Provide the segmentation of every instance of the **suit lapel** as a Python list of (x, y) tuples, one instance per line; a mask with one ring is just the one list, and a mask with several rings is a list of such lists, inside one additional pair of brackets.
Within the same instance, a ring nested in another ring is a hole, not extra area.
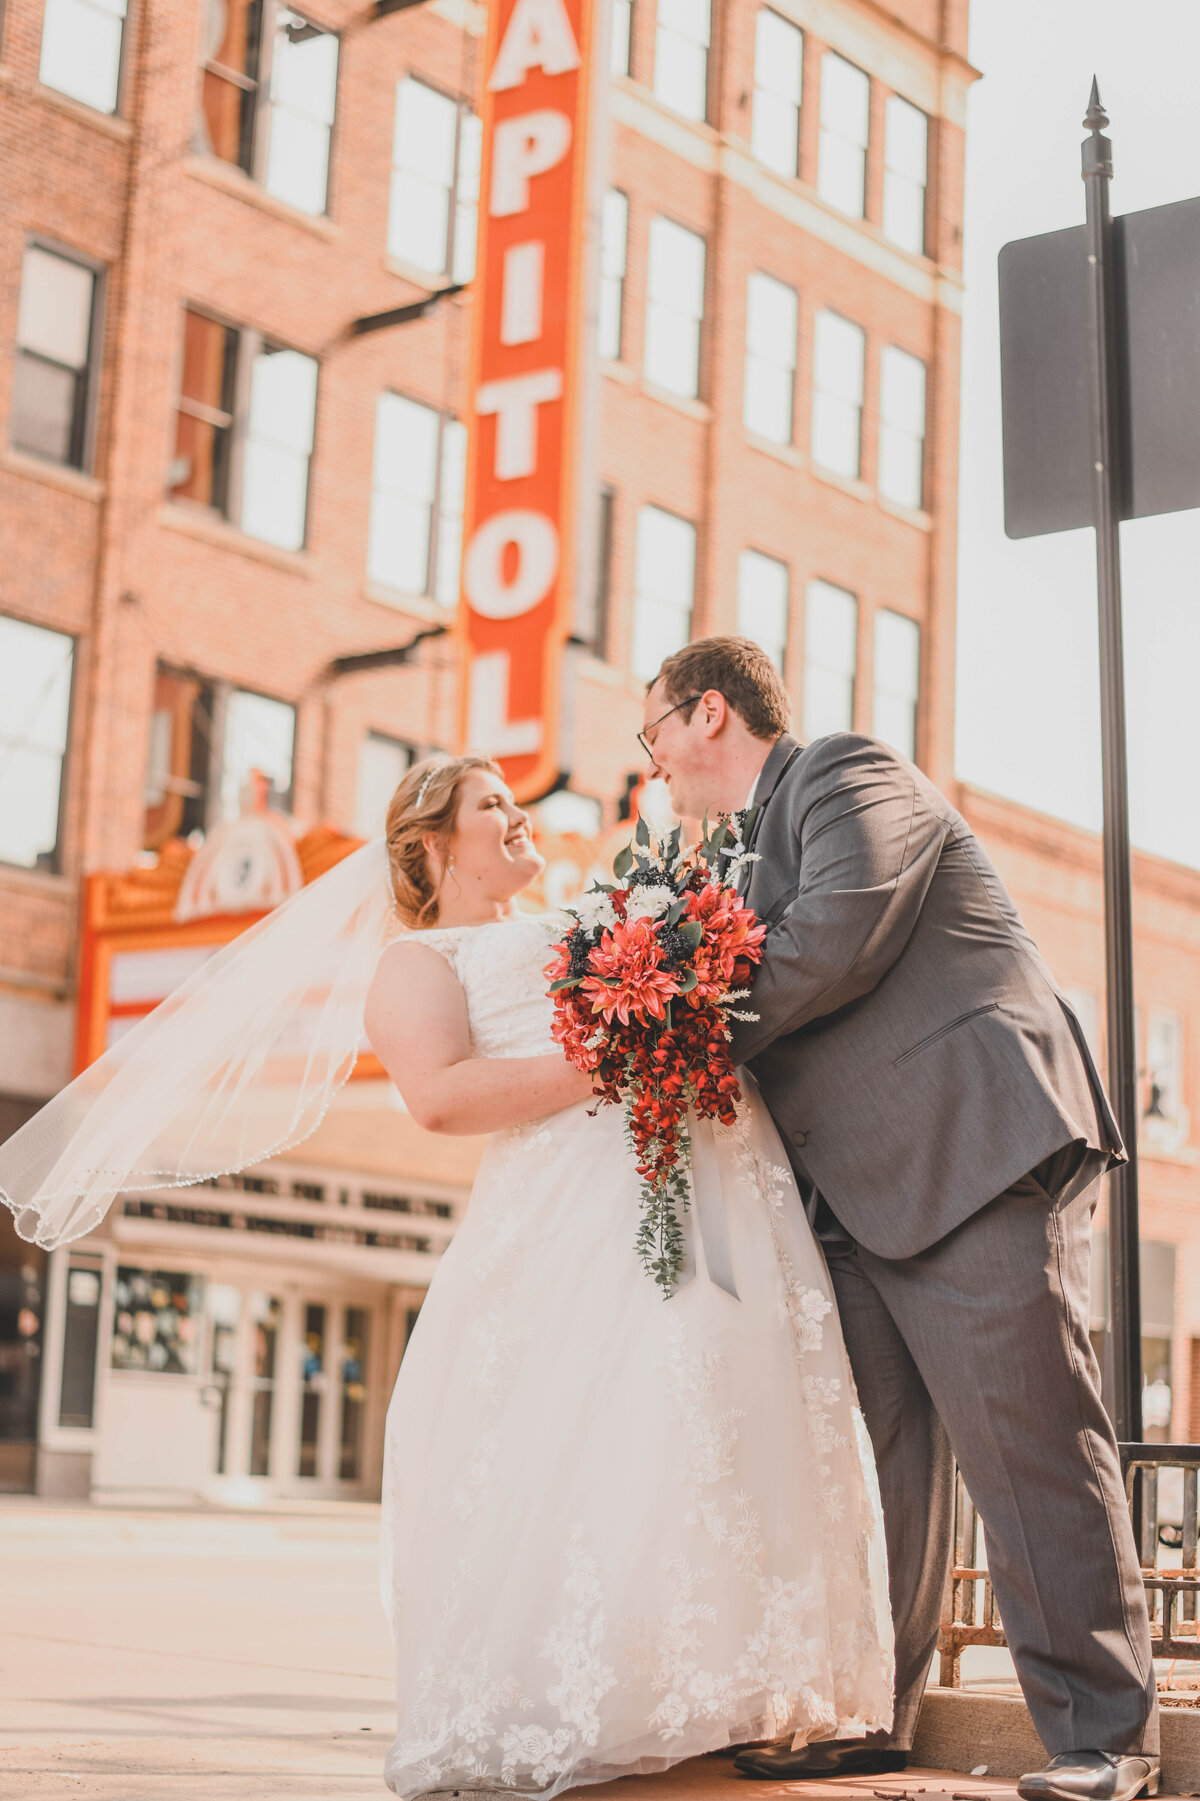
[[(760, 833), (767, 806), (787, 768), (793, 764), (795, 757), (804, 747), (791, 733), (784, 733), (775, 742), (755, 784), (753, 805), (755, 813), (746, 849), (753, 853)], [(751, 862), (743, 866), (743, 872), (737, 885), (743, 898), (749, 899), (759, 864)]]

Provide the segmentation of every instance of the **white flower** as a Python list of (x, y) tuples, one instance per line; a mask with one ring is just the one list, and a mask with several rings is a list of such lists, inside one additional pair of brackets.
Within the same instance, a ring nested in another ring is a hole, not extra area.
[(597, 928), (611, 928), (617, 924), (617, 916), (610, 896), (602, 890), (594, 889), (581, 896), (570, 911), (574, 912), (582, 927), (589, 932)]
[(626, 903), (626, 920), (631, 921), (641, 918), (656, 919), (666, 913), (677, 897), (672, 887), (663, 884), (645, 886), (632, 890)]

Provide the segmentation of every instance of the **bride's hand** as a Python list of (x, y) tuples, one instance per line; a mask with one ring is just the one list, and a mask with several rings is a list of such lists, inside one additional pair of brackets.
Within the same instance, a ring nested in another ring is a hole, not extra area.
[(591, 1098), (591, 1078), (572, 1067), (558, 1050), (531, 1057), (483, 1058), (473, 1055), (465, 994), (447, 961), (429, 946), (402, 939), (385, 950), (366, 1002), (365, 1027), (370, 1044), (394, 1082), (414, 1120), (427, 1131), (451, 1135), (481, 1134), (546, 1117)]

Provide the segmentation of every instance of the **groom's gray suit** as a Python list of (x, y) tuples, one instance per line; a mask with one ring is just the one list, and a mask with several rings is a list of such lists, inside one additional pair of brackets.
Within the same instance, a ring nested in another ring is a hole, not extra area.
[(897, 1644), (896, 1746), (909, 1746), (938, 1628), (951, 1542), (952, 1451), (985, 1524), (994, 1589), (1029, 1707), (1047, 1750), (1158, 1751), (1158, 1725), (1146, 1609), (1116, 1451), (1088, 1333), (1089, 1223), (1103, 1172), (1125, 1154), (1082, 1031), (979, 842), (942, 794), (902, 756), (869, 738), (840, 733), (804, 747), (786, 733), (774, 746), (755, 786), (748, 900), (771, 927), (749, 1005), (760, 1017), (734, 1026), (734, 1060), (751, 1066), (783, 1136), (826, 1249), (856, 1383), (876, 1452), (885, 1510)]

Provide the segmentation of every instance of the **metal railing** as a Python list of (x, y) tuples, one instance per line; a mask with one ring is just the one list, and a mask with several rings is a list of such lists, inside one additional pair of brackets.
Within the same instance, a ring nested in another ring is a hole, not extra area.
[[(1119, 1448), (1150, 1615), (1154, 1658), (1200, 1660), (1200, 1573), (1197, 1569), (1199, 1445), (1121, 1444)], [(971, 1645), (1004, 1647), (1006, 1642), (984, 1556), (982, 1523), (960, 1475), (956, 1474), (953, 1555), (939, 1640), (939, 1686), (959, 1687), (962, 1651)]]

